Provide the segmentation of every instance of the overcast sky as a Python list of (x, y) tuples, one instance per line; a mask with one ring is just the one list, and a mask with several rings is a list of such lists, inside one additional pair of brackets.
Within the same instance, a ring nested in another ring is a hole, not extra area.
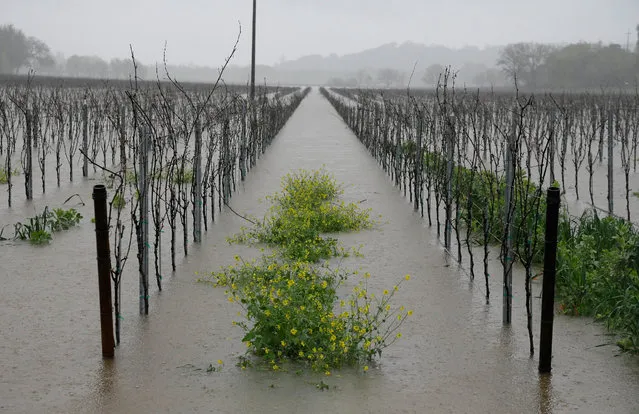
[[(626, 43), (626, 31), (631, 30), (631, 45), (636, 41), (636, 25), (639, 21), (639, 0), (313, 0), (258, 0), (258, 63), (271, 65), (282, 58), (292, 59), (309, 54), (351, 53), (386, 43), (411, 41), (420, 43), (445, 45), (451, 47), (496, 45), (522, 41), (554, 42), (597, 41)], [(250, 63), (250, 33), (252, 0), (0, 0), (0, 24), (12, 23), (29, 35), (35, 36), (46, 42), (54, 52), (61, 52), (68, 57), (73, 54), (98, 55), (107, 59), (127, 56), (129, 44), (133, 45), (137, 58), (146, 64), (161, 60), (164, 41), (168, 43), (168, 62), (174, 64), (218, 65), (230, 51), (237, 35), (240, 21), (242, 28), (240, 46), (234, 64)]]

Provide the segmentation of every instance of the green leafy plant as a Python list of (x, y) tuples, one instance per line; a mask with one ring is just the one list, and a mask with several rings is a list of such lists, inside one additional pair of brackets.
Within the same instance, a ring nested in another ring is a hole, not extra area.
[(122, 210), (126, 205), (126, 201), (124, 197), (121, 193), (117, 192), (114, 196), (112, 200), (112, 205), (115, 209), (120, 210)]
[(38, 245), (49, 243), (52, 239), (52, 233), (68, 229), (78, 224), (83, 216), (73, 208), (66, 210), (60, 208), (50, 211), (46, 206), (42, 213), (28, 219), (24, 223), (20, 222), (15, 224), (15, 238), (22, 240), (29, 240), (31, 244)]
[(183, 169), (185, 170), (178, 169), (174, 175), (172, 177), (173, 182), (177, 183), (178, 184), (187, 184), (192, 182), (193, 180), (193, 174), (194, 174), (192, 169)]
[(53, 209), (53, 214), (54, 214), (51, 227), (54, 232), (56, 231), (67, 230), (72, 227), (78, 224), (83, 217), (78, 211), (72, 208), (72, 209), (65, 210), (60, 208)]
[(627, 351), (639, 352), (639, 232), (629, 223), (622, 219), (611, 217), (599, 218), (593, 210), (574, 220), (565, 222), (560, 225), (557, 260), (557, 292), (561, 302), (560, 307), (561, 312), (577, 315), (592, 316), (605, 323), (611, 330), (620, 334), (622, 338), (618, 343), (621, 348)]
[(308, 262), (281, 260), (272, 255), (253, 262), (244, 262), (236, 256), (237, 263), (211, 275), (208, 281), (216, 286), (225, 286), (229, 301), (238, 303), (243, 307), (247, 321), (233, 322), (245, 331), (243, 339), (250, 353), (262, 358), (274, 370), (279, 370), (283, 360), (297, 361), (309, 364), (313, 370), (328, 372), (345, 365), (362, 364), (381, 356), (382, 350), (401, 337), (398, 329), (411, 313), (400, 307), (391, 307), (391, 300), (401, 283), (377, 296), (367, 290), (368, 273), (363, 276), (364, 280), (355, 286), (350, 294), (342, 298), (337, 294), (338, 287), (348, 278), (356, 273), (330, 269), (326, 266), (318, 266)]
[[(234, 242), (262, 242), (278, 248), (274, 253), (248, 263), (236, 256), (236, 263), (210, 275), (205, 281), (218, 287), (224, 286), (229, 301), (238, 303), (243, 307), (246, 321), (233, 322), (245, 331), (244, 339), (249, 353), (265, 361), (272, 370), (280, 370), (285, 360), (307, 364), (314, 370), (330, 374), (330, 370), (346, 365), (363, 364), (381, 356), (382, 350), (402, 336), (397, 330), (412, 312), (391, 305), (391, 300), (401, 283), (377, 296), (367, 291), (368, 272), (347, 296), (340, 297), (338, 290), (348, 278), (359, 274), (341, 269), (331, 269), (327, 263), (318, 264), (318, 260), (346, 252), (334, 238), (324, 238), (321, 233), (356, 230), (372, 226), (368, 211), (359, 210), (359, 206), (336, 201), (343, 190), (331, 176), (323, 171), (311, 172), (302, 170), (286, 176), (282, 181), (282, 192), (267, 198), (274, 203), (267, 218), (233, 238)], [(252, 365), (250, 358), (241, 358), (242, 369)]]
[(53, 217), (47, 206), (44, 211), (34, 217), (28, 218), (25, 223), (18, 222), (15, 226), (15, 237), (24, 240), (28, 240), (33, 244), (43, 244), (48, 243), (51, 239), (51, 233), (52, 231), (51, 226)]
[(52, 234), (45, 230), (35, 230), (30, 233), (29, 238), (30, 243), (36, 245), (48, 244), (52, 239)]
[(341, 246), (336, 239), (322, 234), (358, 230), (371, 227), (373, 222), (370, 218), (370, 210), (363, 210), (355, 203), (346, 204), (336, 199), (343, 193), (343, 189), (334, 178), (322, 170), (314, 171), (299, 170), (282, 178), (282, 192), (266, 198), (272, 203), (267, 217), (249, 229), (244, 228), (241, 233), (229, 239), (230, 242), (253, 243), (265, 243), (279, 248), (284, 257), (294, 260), (316, 261), (334, 256), (348, 256), (349, 251)]
[[(8, 182), (9, 175), (6, 169), (2, 168), (1, 170), (0, 168), (0, 184), (7, 184)], [(12, 177), (13, 176), (19, 176), (21, 172), (17, 169), (16, 169), (11, 172)]]

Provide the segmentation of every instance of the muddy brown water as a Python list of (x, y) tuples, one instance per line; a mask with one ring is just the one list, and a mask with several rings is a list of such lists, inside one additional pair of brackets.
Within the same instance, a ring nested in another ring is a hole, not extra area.
[[(383, 218), (384, 224), (378, 229), (339, 236), (348, 245), (363, 244), (363, 258), (347, 258), (342, 265), (372, 272), (369, 288), (379, 291), (393, 286), (405, 273), (413, 276), (399, 291), (395, 300), (415, 312), (402, 329), (403, 337), (384, 352), (379, 363), (365, 374), (351, 369), (336, 370), (328, 377), (288, 367), (288, 371), (276, 373), (236, 368), (237, 356), (244, 352), (240, 330), (231, 325), (240, 308), (226, 301), (223, 291), (196, 282), (197, 277), (231, 263), (234, 255), (255, 256), (260, 252), (247, 247), (227, 245), (225, 238), (246, 223), (229, 211), (223, 212), (199, 246), (192, 246), (190, 255), (180, 259), (177, 273), (164, 277), (165, 288), (161, 293), (153, 286), (149, 316), (137, 315), (137, 276), (133, 257), (124, 276), (122, 342), (113, 361), (101, 360), (96, 270), (90, 193), (94, 180), (79, 181), (32, 203), (17, 203), (13, 210), (3, 210), (0, 218), (6, 223), (39, 205), (60, 203), (72, 193), (82, 193), (87, 205), (79, 207), (85, 217), (80, 227), (58, 235), (51, 245), (39, 249), (19, 242), (0, 243), (0, 413), (128, 413), (133, 412), (298, 413), (639, 413), (639, 364), (635, 358), (620, 354), (610, 340), (603, 327), (587, 319), (558, 316), (555, 320), (553, 375), (541, 377), (537, 374), (537, 356), (530, 359), (525, 324), (523, 274), (517, 273), (514, 283), (514, 321), (511, 327), (503, 327), (499, 261), (491, 260), (491, 302), (486, 304), (482, 277), (472, 283), (465, 271), (447, 257), (433, 231), (411, 207), (316, 89), (304, 101), (232, 200), (233, 209), (244, 214), (262, 215), (268, 206), (258, 200), (278, 190), (281, 177), (292, 169), (324, 167), (346, 185), (344, 199), (361, 202)], [(535, 299), (535, 340), (538, 344), (539, 299)], [(206, 367), (220, 359), (225, 363), (221, 371), (207, 372)], [(321, 392), (315, 385), (322, 380), (331, 388)]]

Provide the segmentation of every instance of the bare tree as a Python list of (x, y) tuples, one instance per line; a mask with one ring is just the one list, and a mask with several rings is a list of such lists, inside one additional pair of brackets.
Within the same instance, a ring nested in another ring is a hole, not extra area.
[(538, 43), (514, 43), (506, 46), (501, 52), (498, 60), (497, 65), (501, 67), (506, 76), (512, 80), (522, 81), (527, 87), (537, 87), (539, 83), (541, 72), (541, 67), (554, 49), (552, 46)]

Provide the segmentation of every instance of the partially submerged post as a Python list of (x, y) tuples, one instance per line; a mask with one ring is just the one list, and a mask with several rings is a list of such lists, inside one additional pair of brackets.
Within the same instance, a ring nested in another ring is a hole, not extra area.
[(613, 150), (614, 143), (613, 124), (613, 114), (611, 109), (608, 113), (608, 168), (607, 173), (608, 177), (608, 209), (610, 214), (613, 214), (614, 210), (613, 191), (613, 159), (614, 155)]
[(142, 243), (138, 248), (142, 256), (140, 264), (139, 285), (139, 306), (140, 314), (148, 314), (148, 284), (149, 262), (149, 239), (148, 235), (149, 223), (149, 213), (148, 180), (147, 176), (148, 172), (148, 155), (150, 128), (145, 125), (140, 132), (139, 179), (138, 187), (139, 195), (140, 220), (141, 232), (139, 243)]
[[(415, 160), (415, 169), (414, 176), (415, 174), (414, 187), (414, 210), (418, 211), (422, 201), (423, 159), (423, 151), (422, 144), (423, 136), (422, 138), (423, 130), (423, 120), (421, 111), (417, 111), (417, 130)], [(423, 212), (423, 205), (422, 210)]]
[(247, 126), (248, 106), (249, 108), (248, 102), (242, 100), (241, 107), (242, 112), (241, 123), (240, 140), (239, 161), (239, 165), (240, 171), (241, 181), (245, 181), (247, 170), (247, 165), (246, 161), (248, 157), (247, 142)]
[(95, 224), (99, 290), (102, 353), (103, 357), (110, 358), (114, 356), (114, 352), (115, 344), (113, 332), (112, 306), (111, 291), (111, 267), (109, 241), (109, 230), (107, 210), (107, 193), (105, 185), (94, 185), (93, 192)]
[(222, 198), (223, 204), (227, 205), (229, 203), (231, 195), (231, 177), (232, 169), (230, 168), (231, 158), (231, 140), (230, 133), (231, 135), (229, 115), (227, 111), (224, 117), (222, 128), (222, 136), (221, 140), (222, 146), (221, 150), (223, 161), (221, 166), (222, 168), (221, 184), (222, 190)]
[[(33, 127), (32, 112), (27, 101), (27, 108), (25, 114), (25, 135), (26, 133), (25, 142), (26, 157), (25, 176), (25, 192), (27, 201), (33, 199), (33, 160), (32, 156), (33, 142)], [(7, 171), (7, 175), (11, 175), (11, 171)]]
[(126, 109), (124, 105), (119, 107), (118, 116), (118, 127), (120, 150), (120, 168), (122, 176), (126, 184), (127, 166), (126, 141)]
[(193, 176), (194, 182), (192, 187), (193, 195), (193, 234), (195, 243), (201, 243), (202, 212), (202, 207), (203, 203), (202, 196), (202, 172), (201, 163), (202, 135), (202, 125), (200, 117), (198, 115), (195, 121), (195, 142), (193, 168), (194, 172)]
[(504, 217), (505, 223), (505, 238), (503, 246), (504, 264), (503, 293), (503, 324), (509, 324), (512, 322), (512, 269), (514, 257), (513, 248), (513, 222), (514, 199), (513, 195), (515, 176), (515, 163), (516, 159), (515, 148), (515, 142), (517, 131), (517, 112), (513, 111), (512, 120), (512, 130), (508, 137), (508, 141), (506, 151), (505, 167), (506, 171)]
[(548, 164), (549, 162), (550, 181), (552, 184), (555, 180), (555, 139), (556, 141), (554, 128), (555, 124), (554, 113), (550, 115), (551, 119), (549, 126), (549, 157)]
[(543, 279), (542, 302), (539, 368), (539, 373), (547, 373), (551, 372), (552, 343), (554, 312), (555, 280), (556, 276), (556, 261), (557, 243), (558, 223), (560, 200), (560, 190), (556, 187), (550, 187), (547, 192), (546, 226), (545, 233), (544, 260)]
[(445, 141), (447, 156), (446, 181), (445, 210), (445, 215), (446, 215), (444, 244), (446, 249), (450, 250), (451, 246), (452, 230), (452, 194), (453, 186), (452, 188), (454, 167), (454, 156), (455, 132), (453, 123), (454, 119), (451, 113), (444, 127), (446, 128), (446, 136)]
[(88, 109), (87, 104), (85, 99), (82, 105), (82, 121), (83, 151), (84, 154), (82, 172), (84, 178), (88, 177)]

